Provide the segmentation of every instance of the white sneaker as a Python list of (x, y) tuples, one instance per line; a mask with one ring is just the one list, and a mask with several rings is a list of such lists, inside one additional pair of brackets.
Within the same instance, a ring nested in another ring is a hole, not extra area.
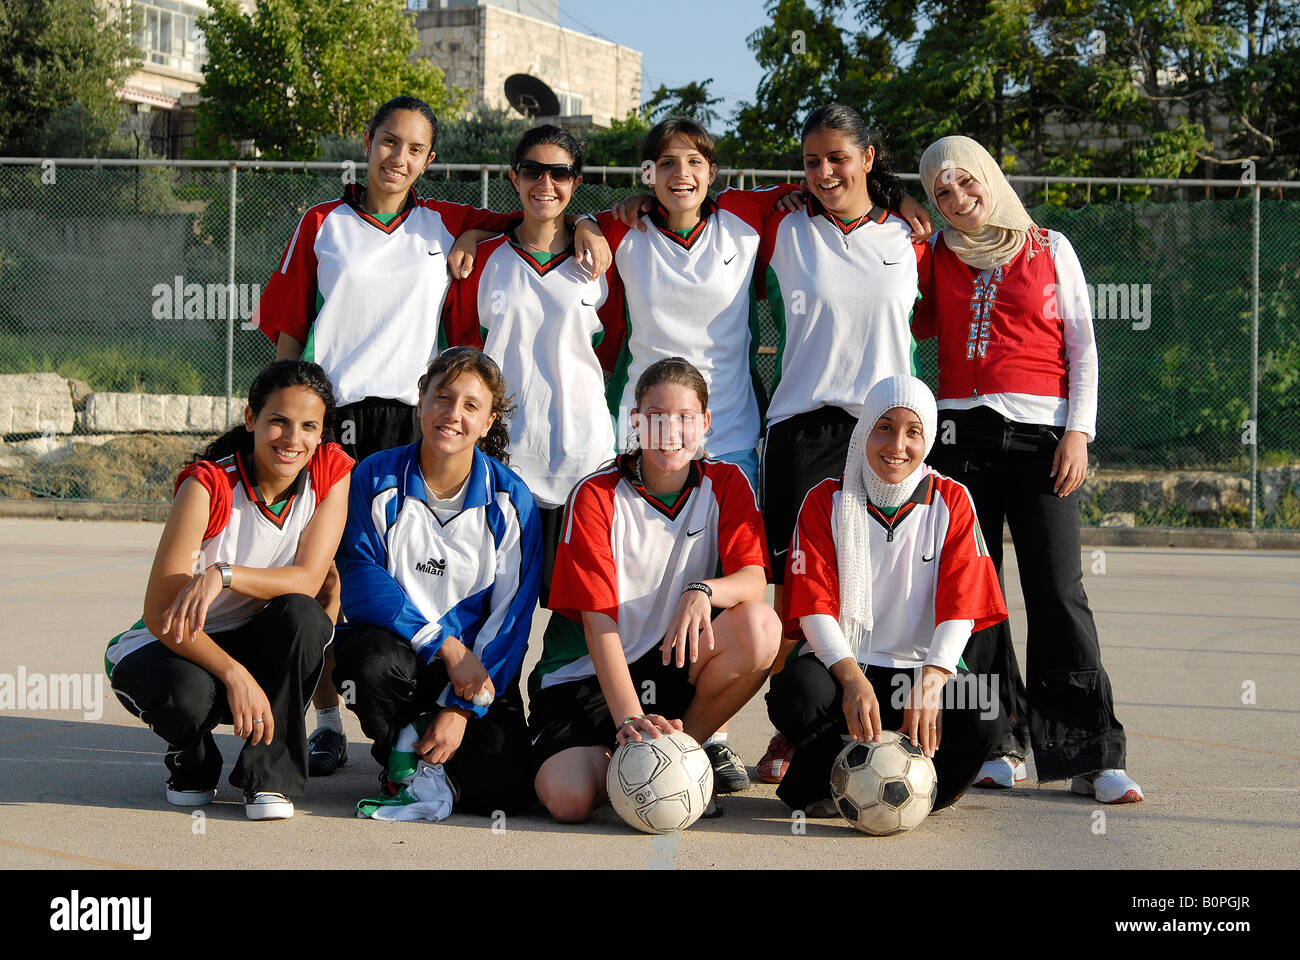
[(1027, 771), (1024, 762), (1013, 757), (1004, 755), (985, 762), (978, 773), (973, 785), (978, 787), (993, 788), (1009, 788), (1027, 779)]
[(245, 808), (247, 820), (275, 820), (292, 818), (294, 811), (293, 804), (283, 794), (272, 792), (259, 792), (253, 793), (245, 792)]
[(215, 799), (217, 792), (217, 788), (193, 790), (174, 789), (169, 782), (166, 787), (165, 794), (167, 801), (173, 805), (185, 807), (197, 807), (206, 805)]
[(1139, 785), (1129, 777), (1123, 769), (1107, 769), (1081, 777), (1072, 778), (1071, 791), (1076, 794), (1095, 797), (1100, 803), (1111, 804), (1142, 802), (1145, 798)]

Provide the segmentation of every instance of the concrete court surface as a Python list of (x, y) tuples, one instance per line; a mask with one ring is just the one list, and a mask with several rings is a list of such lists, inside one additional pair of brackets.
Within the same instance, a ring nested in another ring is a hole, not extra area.
[[(1300, 694), (1300, 553), (1086, 547), (1081, 558), (1120, 717), (1129, 736), (1129, 769), (1149, 795), (1145, 803), (1108, 808), (1069, 793), (1066, 784), (1030, 785), (1002, 791), (973, 790), (954, 808), (934, 816), (909, 835), (871, 839), (832, 819), (797, 824), (767, 784), (725, 799), (725, 816), (662, 839), (633, 832), (607, 807), (586, 825), (557, 825), (540, 812), (499, 822), (457, 814), (442, 824), (369, 822), (354, 818), (354, 803), (374, 790), (376, 768), (353, 715), (346, 714), (351, 762), (332, 778), (316, 780), (290, 822), (246, 822), (238, 792), (223, 781), (240, 744), (226, 726), (217, 736), (228, 762), (218, 798), (199, 819), (163, 800), (162, 741), (124, 710), (103, 682), (102, 717), (85, 719), (84, 710), (0, 709), (0, 868), (468, 867), (995, 868), (1292, 868), (1300, 834)], [(101, 674), (104, 644), (138, 617), (159, 524), (0, 519), (0, 674)], [(753, 769), (771, 733), (760, 693), (733, 722), (731, 738)], [(1009, 606), (1022, 659), (1025, 619), (1012, 552), (1008, 549)], [(537, 618), (526, 672), (537, 655), (544, 615)]]

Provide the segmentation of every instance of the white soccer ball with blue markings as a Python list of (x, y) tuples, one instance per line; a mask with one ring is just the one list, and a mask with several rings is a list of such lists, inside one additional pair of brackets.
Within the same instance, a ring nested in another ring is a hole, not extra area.
[(937, 792), (937, 779), (933, 761), (907, 738), (894, 731), (882, 733), (882, 741), (874, 743), (848, 743), (832, 764), (830, 783), (833, 800), (841, 816), (862, 832), (874, 835), (885, 835), (909, 830), (919, 825), (931, 811)]
[(616, 749), (609, 764), (606, 780), (607, 790), (612, 806), (629, 825), (646, 833), (665, 834), (687, 828), (697, 820), (707, 807), (713, 793), (713, 770), (708, 756), (696, 741), (685, 733), (679, 731), (671, 734), (626, 744)]

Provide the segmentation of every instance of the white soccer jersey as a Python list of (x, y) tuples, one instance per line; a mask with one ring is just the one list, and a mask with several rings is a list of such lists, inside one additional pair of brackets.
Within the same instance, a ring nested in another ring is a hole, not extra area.
[(540, 505), (550, 508), (562, 507), (574, 485), (615, 454), (614, 428), (602, 399), (605, 381), (594, 348), (605, 332), (598, 312), (608, 300), (608, 280), (603, 276), (593, 281), (569, 250), (556, 255), (543, 264), (503, 235), (479, 244), (471, 277), (453, 283), (443, 313), (444, 335), (448, 345), (471, 345), (484, 350), (500, 365), (510, 394), (515, 396), (516, 409), (510, 420), (509, 466), (524, 479)]
[(698, 368), (708, 384), (713, 431), (707, 441), (711, 452), (720, 454), (754, 449), (760, 436), (760, 416), (751, 373), (758, 333), (752, 329), (750, 288), (764, 224), (777, 198), (799, 188), (785, 185), (756, 191), (725, 190), (701, 207), (701, 220), (686, 238), (668, 229), (662, 207), (641, 217), (648, 230), (629, 228), (607, 212), (597, 219), (612, 249), (626, 309), (615, 316), (626, 323), (626, 330), (612, 331), (601, 354), (613, 372), (608, 391), (611, 411), (626, 424), (627, 411), (633, 409), (635, 384), (643, 371), (657, 360), (681, 355)]
[[(517, 679), (527, 645), (532, 615), (538, 600), (541, 570), (540, 522), (532, 495), (514, 472), (476, 448), (460, 512), (445, 522), (433, 512), (419, 463), (420, 442), (376, 453), (362, 461), (354, 473), (349, 500), (349, 514), (338, 557), (343, 611), (350, 622), (382, 626), (407, 641), (423, 664), (429, 664), (447, 636), (455, 636), (480, 659), (500, 696)], [(438, 697), (439, 705), (461, 707), (482, 717), (488, 710), (458, 696), (449, 683)]]
[[(338, 480), (347, 475), (354, 462), (336, 443), (321, 443), (308, 466), (299, 473), (288, 498), (278, 515), (254, 495), (254, 483), (242, 456), (236, 453), (217, 461), (196, 461), (185, 468), (177, 478), (175, 489), (191, 476), (209, 492), (209, 518), (195, 563), (198, 570), (219, 562), (258, 568), (273, 568), (294, 564), (300, 539), (314, 515), (316, 508)], [(228, 589), (221, 592), (208, 608), (204, 629), (209, 634), (232, 630), (250, 621), (269, 601), (245, 596)], [(158, 640), (141, 622), (111, 641), (106, 653), (106, 667), (111, 676), (112, 666), (142, 646)]]
[(767, 223), (759, 256), (760, 294), (768, 296), (780, 335), (776, 380), (767, 414), (769, 424), (825, 406), (838, 406), (856, 418), (861, 414), (861, 399), (875, 382), (886, 377), (914, 372), (915, 343), (910, 332), (912, 308), (921, 295), (919, 280), (928, 279), (930, 247), (910, 242), (910, 228), (903, 219), (878, 207), (848, 228), (822, 209), (814, 197), (801, 211), (776, 215)]
[[(915, 668), (929, 662), (953, 673), (967, 638), (935, 659), (932, 647), (940, 623), (957, 620), (974, 621), (974, 631), (1004, 620), (1007, 614), (995, 571), (979, 528), (970, 494), (963, 485), (928, 468), (912, 497), (890, 518), (870, 505), (871, 597), (874, 626), (869, 635), (868, 665)], [(800, 510), (785, 577), (785, 629), (787, 636), (800, 636), (799, 617), (821, 614), (839, 618), (838, 516), (843, 480), (827, 478), (809, 492)], [(822, 658), (828, 666), (842, 657), (836, 654)], [(824, 653), (808, 648), (803, 654)]]
[[(616, 621), (627, 662), (632, 663), (662, 641), (686, 583), (734, 573), (750, 564), (768, 569), (763, 530), (752, 487), (738, 466), (721, 461), (693, 460), (684, 490), (670, 507), (648, 492), (638, 478), (636, 455), (623, 455), (609, 468), (584, 479), (575, 489), (566, 508), (549, 601), (555, 613), (579, 624), (582, 611), (605, 613)], [(574, 631), (549, 631), (538, 670), (542, 688), (596, 674), (580, 625)]]
[(402, 211), (386, 225), (360, 207), (358, 185), (352, 184), (343, 197), (308, 209), (287, 245), (281, 264), (266, 285), (253, 320), (274, 343), (283, 331), (304, 344), (303, 358), (320, 363), (333, 384), (340, 405), (372, 397), (418, 404), (417, 382), (436, 353), (440, 311), (448, 288), (447, 256), (458, 235), (469, 228), (503, 231), (513, 217), (455, 203), (418, 198), (411, 192)]

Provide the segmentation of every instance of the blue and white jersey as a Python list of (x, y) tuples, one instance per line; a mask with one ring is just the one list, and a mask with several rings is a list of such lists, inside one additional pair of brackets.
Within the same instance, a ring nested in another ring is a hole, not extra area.
[[(349, 622), (381, 626), (408, 640), (422, 663), (429, 664), (447, 636), (455, 636), (482, 661), (498, 694), (515, 682), (520, 671), (539, 594), (542, 560), (540, 522), (534, 499), (523, 481), (504, 465), (475, 448), (462, 511), (443, 523), (433, 511), (420, 468), (420, 442), (383, 451), (366, 458), (353, 472), (348, 518), (338, 556), (343, 610)], [(483, 717), (487, 710), (457, 696), (450, 683), (438, 697), (439, 705), (461, 707)]]

